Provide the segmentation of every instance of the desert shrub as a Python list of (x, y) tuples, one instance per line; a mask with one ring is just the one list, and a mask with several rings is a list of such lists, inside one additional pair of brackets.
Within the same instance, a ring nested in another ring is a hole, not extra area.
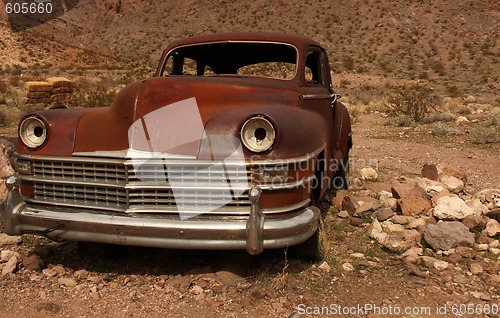
[(443, 137), (450, 136), (458, 135), (460, 131), (457, 129), (441, 122), (435, 122), (432, 126), (432, 134), (435, 136)]
[(444, 122), (451, 122), (456, 120), (457, 116), (451, 113), (445, 112), (447, 113), (440, 113), (434, 112), (423, 118), (422, 118), (421, 122), (424, 123)]
[(4, 96), (0, 96), (0, 105), (6, 104), (7, 102), (6, 98)]
[(70, 101), (71, 106), (76, 107), (82, 107), (86, 108), (91, 107), (101, 107), (110, 106), (113, 102), (118, 92), (114, 89), (109, 89), (99, 83), (95, 84), (86, 81), (82, 81), (75, 84), (75, 88)]
[(362, 112), (359, 106), (352, 106), (346, 105), (347, 110), (348, 109), (350, 117), (351, 123), (353, 124), (359, 121), (359, 117)]
[(432, 109), (436, 109), (438, 102), (438, 98), (432, 93), (432, 89), (430, 88), (414, 84), (415, 85), (404, 85), (395, 87), (392, 94), (387, 99), (385, 103), (388, 115), (396, 117), (402, 115), (410, 116), (415, 122), (419, 122), (423, 118), (429, 114)]
[(3, 82), (5, 81), (0, 81), (0, 93), (7, 93), (9, 89), (7, 83)]
[(412, 117), (405, 115), (401, 115), (394, 118), (395, 122), (395, 125), (399, 127), (415, 127), (417, 124)]
[(461, 104), (463, 105), (458, 106), (457, 110), (456, 110), (458, 114), (463, 115), (467, 115), (472, 113), (472, 111), (468, 106)]
[(476, 127), (470, 131), (470, 135), (472, 143), (479, 144), (493, 143), (500, 142), (500, 135), (498, 129), (499, 128), (480, 126)]

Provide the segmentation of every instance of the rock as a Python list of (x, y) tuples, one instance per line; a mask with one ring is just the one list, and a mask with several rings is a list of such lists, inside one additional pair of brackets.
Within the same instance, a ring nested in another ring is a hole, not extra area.
[(18, 259), (18, 261), (21, 257), (22, 256), (18, 253), (14, 251), (10, 250), (2, 250), (0, 253), (0, 263), (8, 262), (13, 256), (16, 256)]
[(2, 233), (0, 233), (0, 246), (7, 245), (16, 245), (21, 242), (21, 237), (19, 236), (10, 236), (6, 234)]
[(0, 179), (6, 179), (11, 176), (15, 173), (15, 171), (12, 167), (9, 158), (3, 154), (0, 154)]
[(500, 224), (497, 220), (493, 219), (490, 219), (487, 223), (485, 228), (484, 233), (485, 234), (490, 237), (493, 237), (499, 233), (500, 233)]
[(372, 236), (379, 244), (383, 245), (384, 243), (387, 239), (388, 238), (388, 234), (384, 232), (380, 232), (382, 233), (376, 233)]
[(415, 262), (419, 257), (419, 256), (423, 255), (423, 249), (419, 247), (412, 247), (406, 251), (401, 255), (405, 260), (411, 262)]
[(220, 270), (215, 273), (215, 275), (218, 281), (222, 283), (223, 285), (228, 286), (234, 287), (235, 286), (240, 282), (244, 281), (245, 279), (239, 275), (231, 271), (225, 270)]
[(171, 278), (167, 281), (167, 285), (175, 288), (179, 290), (180, 291), (186, 291), (188, 290), (190, 285), (191, 285), (191, 279), (189, 276), (185, 275), (178, 274)]
[(389, 194), (391, 190), (391, 186), (389, 183), (377, 182), (373, 182), (366, 184), (366, 189), (372, 191), (373, 193), (377, 193), (380, 194), (380, 192), (389, 192)]
[(454, 281), (455, 283), (463, 285), (470, 283), (470, 279), (465, 276), (461, 274), (457, 274), (456, 276), (455, 274)]
[(330, 272), (331, 268), (329, 264), (325, 261), (320, 265), (318, 266), (318, 270), (319, 269), (322, 271), (327, 273)]
[(429, 275), (418, 268), (418, 267), (410, 262), (406, 262), (406, 264), (410, 273), (411, 274), (421, 278), (427, 278), (428, 276)]
[(470, 122), (467, 118), (468, 117), (462, 116), (458, 116), (456, 120), (455, 121), (456, 124), (466, 124)]
[(448, 250), (460, 246), (473, 246), (475, 242), (474, 240), (474, 236), (465, 225), (459, 222), (455, 221), (453, 222), (440, 222), (435, 225), (431, 224), (427, 225), (424, 231), (424, 239), (434, 250)]
[(53, 277), (57, 275), (57, 272), (55, 270), (48, 268), (44, 269), (43, 268), (42, 272), (45, 276), (49, 277)]
[(24, 268), (33, 271), (38, 271), (42, 270), (45, 266), (44, 261), (38, 254), (32, 253), (33, 254), (29, 255), (25, 258), (24, 258), (22, 263)]
[(500, 222), (500, 209), (494, 209), (496, 210), (492, 210), (487, 213), (486, 216), (492, 219), (494, 219)]
[(389, 208), (382, 208), (376, 212), (376, 219), (381, 222), (385, 221), (394, 216), (394, 212)]
[(350, 220), (350, 224), (353, 226), (358, 226), (362, 225), (364, 221), (363, 220), (363, 219), (356, 217), (351, 217)]
[(465, 183), (467, 180), (466, 174), (447, 164), (440, 163), (436, 165), (433, 164), (429, 165), (424, 165), (421, 174), (422, 176), (432, 180), (441, 181), (443, 176), (452, 176), (461, 180)]
[(435, 258), (430, 256), (424, 256), (426, 255), (419, 257), (418, 260), (419, 263), (428, 268), (433, 267), (434, 263), (439, 260)]
[(381, 206), (379, 202), (378, 201), (376, 202), (372, 201), (370, 202), (363, 202), (356, 210), (354, 214), (355, 217), (360, 217), (358, 218), (366, 219), (370, 218), (374, 211), (380, 208)]
[(340, 211), (337, 215), (337, 217), (344, 219), (345, 219), (350, 217), (348, 212), (345, 210)]
[(347, 263), (343, 263), (342, 266), (343, 270), (346, 271), (351, 272), (349, 271), (354, 271), (354, 266), (352, 264), (345, 262)]
[(447, 257), (447, 261), (450, 263), (455, 264), (460, 263), (463, 259), (463, 258), (459, 253), (455, 252), (454, 253), (450, 253)]
[(381, 226), (384, 232), (389, 233), (401, 231), (405, 230), (405, 227), (399, 224), (395, 224), (390, 221), (385, 221), (381, 223)]
[(475, 215), (475, 211), (465, 204), (463, 200), (457, 197), (442, 197), (437, 201), (437, 205), (433, 208), (433, 215), (437, 218), (443, 220), (461, 220), (469, 215)]
[(462, 222), (465, 226), (471, 230), (476, 229), (483, 229), (486, 225), (486, 223), (481, 216), (474, 214), (473, 215), (469, 215), (465, 217), (462, 221)]
[(482, 265), (479, 263), (471, 263), (469, 268), (470, 272), (474, 275), (478, 275), (482, 274), (484, 270), (483, 269)]
[(416, 229), (420, 231), (423, 231), (427, 224), (427, 220), (423, 218), (417, 218), (409, 223), (407, 226), (408, 229)]
[(473, 248), (462, 246), (460, 246), (455, 249), (457, 253), (458, 253), (464, 258), (470, 258), (470, 259), (474, 258), (477, 254), (477, 253)]
[(17, 270), (18, 260), (17, 256), (15, 255), (13, 255), (5, 265), (3, 269), (2, 270), (2, 276), (12, 273), (13, 273)]
[(474, 248), (475, 248), (475, 250), (480, 252), (483, 251), (487, 251), (489, 248), (489, 244), (476, 244)]
[(344, 210), (348, 212), (351, 216), (355, 213), (356, 209), (356, 207), (354, 203), (351, 199), (350, 196), (345, 196), (342, 201), (342, 202), (341, 210)]
[(456, 194), (461, 192), (463, 190), (465, 185), (463, 181), (453, 176), (449, 176), (445, 175), (440, 178), (441, 182), (445, 185), (445, 188), (451, 192)]
[(489, 282), (493, 284), (500, 284), (500, 275), (496, 274), (492, 274), (494, 275), (491, 275), (488, 279)]
[(423, 197), (425, 193), (423, 189), (419, 187), (417, 183), (414, 180), (413, 182), (405, 183), (394, 182), (391, 190), (394, 198), (397, 199), (398, 209), (403, 215), (408, 216), (414, 216), (419, 215), (428, 211), (432, 207), (431, 202)]
[(449, 266), (450, 264), (448, 262), (439, 260), (437, 260), (433, 263), (433, 267), (439, 271), (441, 271), (446, 270)]
[(382, 244), (384, 247), (393, 252), (402, 253), (415, 246), (420, 244), (421, 237), (418, 231), (412, 230), (404, 230), (402, 231), (393, 232), (389, 233), (387, 237)]
[(56, 271), (59, 275), (64, 275), (66, 272), (66, 268), (65, 270), (64, 266), (60, 265), (54, 265), (56, 266), (52, 266), (52, 269)]
[(197, 285), (193, 285), (189, 291), (190, 294), (197, 295), (204, 293), (204, 292), (203, 288)]
[(500, 253), (500, 249), (498, 248), (494, 248), (490, 247), (488, 250), (491, 254), (495, 255), (499, 255)]
[(436, 193), (442, 192), (445, 188), (444, 184), (441, 182), (422, 177), (423, 178), (416, 178), (416, 182), (419, 187), (423, 189), (425, 193), (432, 195)]
[(474, 210), (476, 215), (485, 215), (488, 213), (488, 209), (478, 198), (474, 199), (466, 200), (465, 202), (467, 205), (468, 206)]
[(493, 241), (489, 243), (489, 247), (492, 248), (499, 248), (500, 246), (500, 241), (498, 240), (493, 240)]
[(80, 269), (82, 270), (78, 270), (74, 272), (74, 276), (81, 279), (86, 279), (89, 275), (88, 271), (84, 269)]
[(360, 170), (360, 176), (362, 180), (369, 181), (374, 181), (378, 179), (378, 174), (373, 168), (369, 167), (368, 168), (364, 168)]
[(380, 222), (376, 219), (375, 218), (367, 229), (367, 233), (371, 238), (375, 238), (375, 235), (383, 232), (382, 226), (381, 226)]
[(58, 284), (61, 285), (68, 287), (74, 287), (78, 284), (77, 283), (74, 279), (65, 277), (62, 277), (58, 279)]
[(395, 212), (396, 210), (397, 212), (398, 206), (398, 200), (394, 198), (389, 198), (387, 201), (387, 205), (391, 210)]
[(412, 220), (416, 219), (415, 218), (407, 216), (399, 215), (394, 215), (391, 219), (390, 221), (395, 224), (406, 225), (410, 222), (410, 218)]

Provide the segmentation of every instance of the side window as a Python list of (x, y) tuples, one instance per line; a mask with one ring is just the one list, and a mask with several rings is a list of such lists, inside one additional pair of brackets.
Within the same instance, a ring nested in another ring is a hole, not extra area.
[(313, 50), (309, 52), (306, 58), (305, 69), (305, 82), (309, 84), (316, 85), (320, 85), (324, 83), (324, 76), (322, 70), (321, 55), (320, 51)]

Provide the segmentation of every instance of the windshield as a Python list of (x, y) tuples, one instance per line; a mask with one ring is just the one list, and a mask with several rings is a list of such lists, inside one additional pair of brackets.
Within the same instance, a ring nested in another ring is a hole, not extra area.
[(288, 44), (265, 42), (223, 42), (219, 43), (210, 43), (193, 45), (176, 48), (169, 53), (165, 64), (162, 71), (161, 76), (177, 76), (181, 75), (192, 76), (219, 76), (223, 75), (242, 76), (253, 76), (289, 80), (294, 78), (296, 72), (297, 52), (296, 48)]

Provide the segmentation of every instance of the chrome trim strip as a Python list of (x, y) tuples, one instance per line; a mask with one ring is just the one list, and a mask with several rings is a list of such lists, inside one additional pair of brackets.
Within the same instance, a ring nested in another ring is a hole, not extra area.
[(74, 162), (94, 164), (121, 164), (129, 166), (146, 162), (149, 164), (163, 164), (168, 163), (168, 165), (176, 166), (190, 166), (188, 165), (203, 166), (212, 165), (218, 163), (223, 163), (230, 166), (254, 166), (277, 165), (306, 161), (315, 157), (326, 148), (326, 144), (323, 145), (311, 153), (298, 157), (286, 159), (278, 159), (257, 161), (237, 160), (234, 161), (230, 160), (210, 161), (212, 160), (196, 160), (189, 159), (185, 160), (171, 159), (166, 158), (165, 160), (156, 158), (148, 159), (141, 159), (123, 158), (117, 159), (113, 158), (99, 157), (99, 161), (91, 161), (92, 157), (65, 157), (55, 156), (33, 155), (23, 155), (16, 152), (13, 154), (17, 159), (49, 161), (68, 162)]

